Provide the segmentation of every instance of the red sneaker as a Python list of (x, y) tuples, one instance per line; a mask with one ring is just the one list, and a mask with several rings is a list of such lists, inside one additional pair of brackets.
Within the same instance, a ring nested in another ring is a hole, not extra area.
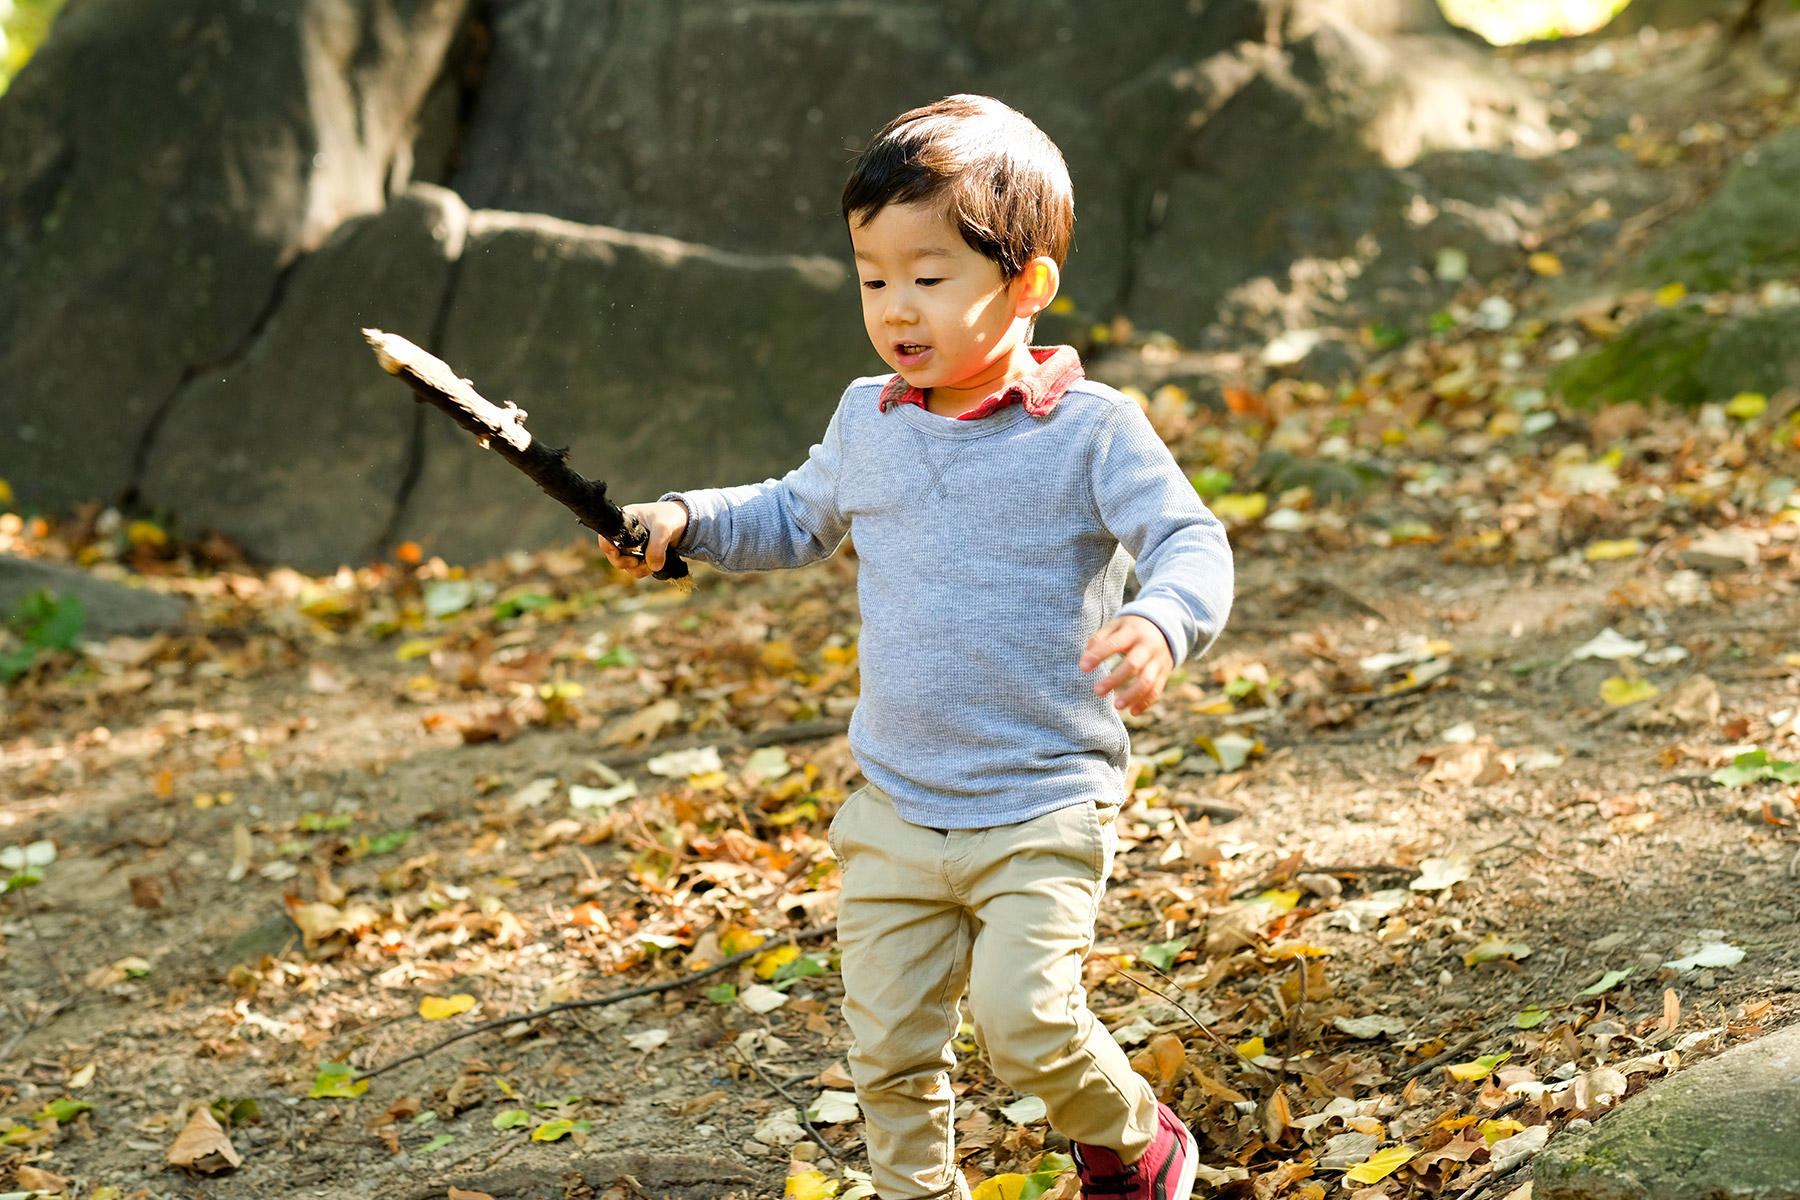
[(1189, 1130), (1167, 1105), (1158, 1104), (1158, 1129), (1149, 1147), (1135, 1163), (1127, 1165), (1110, 1149), (1076, 1143), (1071, 1146), (1078, 1170), (1084, 1200), (1110, 1196), (1122, 1200), (1190, 1200), (1196, 1175), (1198, 1149)]

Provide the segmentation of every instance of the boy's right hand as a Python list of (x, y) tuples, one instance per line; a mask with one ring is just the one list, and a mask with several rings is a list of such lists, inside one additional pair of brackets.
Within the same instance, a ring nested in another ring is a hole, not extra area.
[(616, 568), (638, 579), (649, 577), (664, 566), (669, 546), (679, 543), (687, 527), (689, 515), (686, 506), (674, 501), (660, 501), (655, 503), (626, 505), (622, 510), (629, 515), (634, 515), (644, 523), (649, 535), (641, 558), (624, 553), (604, 537), (598, 539), (599, 545), (609, 562)]

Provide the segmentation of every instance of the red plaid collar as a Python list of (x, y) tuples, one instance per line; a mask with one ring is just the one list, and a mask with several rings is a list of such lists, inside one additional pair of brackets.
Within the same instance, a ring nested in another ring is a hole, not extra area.
[[(1066, 346), (1032, 347), (1029, 351), (1039, 365), (1030, 373), (1008, 384), (956, 419), (973, 420), (983, 418), (1019, 402), (1031, 416), (1043, 416), (1049, 414), (1069, 388), (1086, 375), (1075, 348)], [(882, 389), (879, 399), (880, 410), (885, 413), (896, 405), (907, 404), (927, 407), (927, 398), (924, 390), (910, 386), (901, 375), (896, 374)]]

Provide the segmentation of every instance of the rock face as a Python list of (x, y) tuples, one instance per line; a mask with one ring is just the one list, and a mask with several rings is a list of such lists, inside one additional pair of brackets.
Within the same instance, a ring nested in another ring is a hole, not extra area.
[(0, 101), (0, 381), (0, 465), (19, 494), (46, 507), (119, 494), (129, 483), (145, 433), (181, 385), (231, 359), (270, 309), (283, 266), (324, 239), (344, 218), (383, 206), (388, 164), (411, 134), (409, 122), (465, 12), (466, 0), (250, 0), (225, 6), (205, 0), (91, 0), (68, 8), (48, 42)]
[[(862, 332), (854, 281), (835, 259), (738, 255), (688, 243), (522, 213), (474, 213), (443, 340), (444, 356), (491, 398), (506, 398), (526, 409), (538, 435), (570, 448), (570, 464), (591, 478), (603, 478), (620, 502), (653, 499), (664, 490), (724, 482), (750, 482), (798, 465), (821, 432), (849, 379), (883, 370)], [(432, 413), (425, 429), (422, 471), (404, 506), (399, 534), (454, 559), (494, 552), (503, 546), (552, 544), (583, 535), (573, 517), (453, 425)]]
[(1800, 195), (1800, 129), (1791, 129), (1758, 147), (1755, 161), (1734, 166), (1718, 193), (1678, 225), (1642, 259), (1634, 273), (1651, 287), (1677, 280), (1696, 290), (1740, 288), (1769, 280), (1791, 278), (1800, 266), (1800, 220), (1796, 219), (1795, 197)]
[(1799, 1025), (1748, 1043), (1665, 1079), (1581, 1133), (1561, 1135), (1534, 1160), (1534, 1196), (1542, 1200), (1795, 1200), (1800, 1197), (1800, 1089), (1800, 1029)]
[(356, 340), (360, 324), (389, 326), (446, 357), (492, 395), (513, 399), (623, 497), (775, 474), (799, 460), (847, 380), (877, 367), (860, 331), (837, 198), (848, 161), (877, 127), (903, 109), (960, 89), (998, 95), (1034, 117), (1063, 147), (1076, 182), (1079, 223), (1061, 312), (1041, 332), (1056, 339), (1121, 315), (1195, 345), (1220, 321), (1255, 335), (1327, 324), (1350, 297), (1403, 308), (1442, 303), (1427, 272), (1437, 245), (1456, 240), (1480, 272), (1512, 269), (1518, 233), (1495, 205), (1548, 140), (1531, 94), (1445, 23), (1433, 0), (914, 0), (904, 3), (587, 0), (89, 0), (72, 6), (0, 107), (0, 472), (27, 503), (51, 508), (94, 498), (147, 506), (193, 533), (219, 528), (260, 556), (313, 567), (363, 559), (404, 536), (462, 558), (570, 535), (570, 521), (399, 397)]
[(326, 569), (345, 559), (364, 561), (375, 554), (394, 517), (396, 485), (405, 476), (414, 437), (415, 412), (406, 392), (372, 365), (359, 330), (366, 326), (406, 331), (425, 341), (437, 319), (468, 225), (468, 211), (452, 192), (417, 184), (381, 213), (347, 221), (326, 244), (297, 263), (286, 283), (281, 302), (241, 355), (194, 380), (174, 396), (151, 442), (139, 495), (151, 508), (176, 514), (184, 530), (218, 529), (273, 560)]
[(1787, 305), (1740, 317), (1712, 315), (1699, 306), (1657, 311), (1641, 319), (1604, 344), (1564, 364), (1553, 375), (1551, 383), (1576, 405), (1660, 399), (1687, 406), (1728, 399), (1745, 390), (1770, 395), (1788, 386), (1800, 386), (1800, 305)]

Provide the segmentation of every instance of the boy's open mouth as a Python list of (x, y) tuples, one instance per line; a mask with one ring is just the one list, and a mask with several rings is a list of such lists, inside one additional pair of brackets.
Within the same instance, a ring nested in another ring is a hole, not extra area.
[(912, 365), (930, 351), (931, 347), (924, 344), (905, 342), (895, 344), (894, 348), (897, 357), (903, 365)]

